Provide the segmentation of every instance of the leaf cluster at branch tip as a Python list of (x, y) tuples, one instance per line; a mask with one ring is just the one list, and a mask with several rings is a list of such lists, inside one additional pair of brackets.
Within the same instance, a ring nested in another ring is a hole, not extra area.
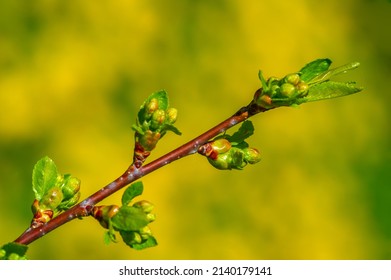
[(270, 77), (267, 81), (263, 76), (261, 71), (259, 71), (259, 78), (262, 85), (262, 89), (257, 91), (254, 97), (254, 102), (263, 108), (270, 109), (282, 106), (295, 106), (303, 103), (328, 99), (339, 97), (359, 92), (363, 89), (357, 86), (355, 82), (343, 82), (331, 81), (330, 79), (338, 74), (345, 73), (358, 67), (360, 63), (356, 62), (350, 63), (333, 69), (329, 69), (332, 62), (329, 58), (315, 60), (309, 63), (296, 73), (289, 74), (281, 79)]
[(145, 100), (138, 113), (136, 123), (131, 127), (136, 133), (136, 141), (143, 147), (145, 151), (150, 151), (154, 149), (158, 141), (165, 135), (167, 131), (171, 131), (178, 135), (182, 134), (174, 125), (177, 119), (177, 109), (169, 107), (169, 100), (166, 91), (162, 90), (152, 94)]

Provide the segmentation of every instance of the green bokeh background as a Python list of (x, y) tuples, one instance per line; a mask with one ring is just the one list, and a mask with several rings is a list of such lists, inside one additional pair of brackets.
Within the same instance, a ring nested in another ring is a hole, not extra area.
[[(248, 142), (261, 150), (263, 157), (261, 162), (242, 171), (217, 171), (201, 156), (192, 156), (164, 167), (143, 179), (145, 190), (142, 198), (154, 202), (158, 219), (151, 226), (160, 246), (137, 252), (120, 243), (103, 245), (103, 229), (91, 218), (71, 222), (31, 244), (28, 257), (32, 259), (391, 259), (391, 176), (390, 127), (391, 21), (391, 3), (385, 0), (273, 1), (191, 1), (0, 1), (0, 243), (12, 241), (23, 232), (31, 220), (30, 205), (33, 199), (31, 188), (31, 172), (36, 161), (47, 154), (53, 159), (62, 173), (71, 173), (82, 180), (82, 199), (123, 173), (131, 159), (133, 144), (131, 127), (140, 104), (152, 92), (162, 89), (168, 90), (172, 105), (180, 111), (177, 125), (184, 134), (180, 137), (168, 133), (151, 157), (162, 155), (232, 114), (240, 107), (247, 104), (260, 84), (256, 75), (260, 68), (266, 76), (281, 76), (299, 69), (306, 63), (317, 58), (330, 57), (336, 66), (355, 61), (361, 61), (361, 67), (344, 78), (366, 87), (363, 92), (349, 97), (302, 105), (298, 109), (280, 108), (253, 118), (256, 133)], [(103, 204), (119, 204), (121, 193), (104, 200)]]

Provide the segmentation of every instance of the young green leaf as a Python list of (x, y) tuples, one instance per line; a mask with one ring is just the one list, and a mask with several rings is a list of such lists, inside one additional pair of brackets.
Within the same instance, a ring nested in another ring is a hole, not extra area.
[(343, 82), (327, 81), (311, 86), (307, 96), (298, 99), (296, 104), (300, 104), (305, 102), (309, 102), (327, 99), (335, 98), (356, 93), (362, 90), (362, 88), (357, 86), (354, 82)]
[(303, 67), (300, 71), (301, 75), (300, 77), (302, 81), (307, 82), (311, 81), (312, 79), (328, 70), (332, 62), (331, 60), (326, 58), (327, 59), (318, 59), (309, 63)]
[(38, 161), (35, 165), (33, 170), (32, 179), (33, 190), (36, 199), (40, 201), (44, 195), (48, 192), (48, 190), (54, 186), (57, 180), (58, 174), (57, 168), (53, 160), (46, 156)]
[(268, 90), (268, 86), (266, 81), (262, 74), (262, 72), (263, 71), (259, 70), (258, 75), (258, 77), (261, 82), (263, 90), (266, 91)]
[(323, 82), (328, 80), (332, 77), (339, 74), (344, 73), (345, 73), (350, 70), (352, 70), (358, 67), (361, 64), (358, 62), (351, 62), (353, 63), (346, 64), (342, 66), (335, 68), (329, 70), (322, 73), (315, 77), (307, 83), (310, 85)]
[(140, 135), (144, 135), (144, 131), (140, 125), (133, 124), (131, 128), (136, 132), (140, 134)]
[(176, 134), (176, 135), (180, 135), (182, 134), (180, 130), (178, 128), (171, 124), (164, 124), (162, 128), (163, 131), (170, 131)]
[(247, 121), (244, 121), (238, 131), (233, 134), (232, 136), (228, 137), (228, 140), (232, 143), (230, 144), (235, 145), (239, 144), (252, 135), (253, 135), (254, 131), (254, 127), (251, 121), (249, 120), (245, 120)]
[(138, 208), (128, 206), (124, 206), (119, 209), (118, 213), (111, 219), (112, 223), (114, 229), (120, 231), (120, 230), (127, 231), (135, 231), (140, 229), (147, 225), (149, 222), (147, 217), (143, 210)]
[(122, 196), (122, 197), (121, 201), (124, 206), (128, 205), (131, 200), (137, 196), (141, 195), (143, 191), (143, 184), (140, 180), (139, 182), (134, 183), (125, 190)]

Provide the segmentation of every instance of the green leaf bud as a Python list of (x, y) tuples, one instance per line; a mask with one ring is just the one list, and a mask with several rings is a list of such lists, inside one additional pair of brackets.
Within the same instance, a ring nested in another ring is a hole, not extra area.
[(143, 210), (144, 213), (149, 213), (154, 209), (154, 205), (148, 201), (144, 200), (140, 200), (142, 201), (139, 201), (133, 204), (133, 207), (135, 207)]
[(232, 162), (232, 158), (230, 154), (231, 153), (223, 153), (225, 154), (220, 154), (216, 157), (218, 158), (214, 160), (209, 157), (208, 158), (209, 163), (216, 168), (222, 170), (228, 170), (233, 168), (231, 166)]
[(224, 138), (219, 138), (221, 139), (213, 140), (215, 141), (211, 142), (211, 146), (213, 150), (214, 151), (218, 154), (222, 154), (226, 152), (230, 149), (231, 149), (231, 142)]
[(177, 118), (178, 112), (176, 108), (169, 108), (166, 112), (167, 122), (170, 124), (174, 124), (176, 122)]
[(258, 109), (270, 109), (285, 106), (296, 106), (303, 103), (339, 97), (356, 93), (364, 89), (358, 86), (353, 82), (337, 82), (329, 80), (335, 76), (357, 68), (361, 64), (354, 62), (331, 69), (329, 69), (332, 62), (329, 58), (318, 59), (307, 64), (301, 70), (291, 74), (286, 75), (283, 79), (279, 80), (273, 77), (270, 78), (266, 81), (260, 70), (258, 74), (260, 80), (262, 84), (262, 88), (258, 89), (255, 94), (251, 105), (258, 105)]
[(151, 235), (152, 237), (152, 232), (150, 228), (147, 226), (143, 227), (143, 228), (139, 230), (139, 233), (143, 241), (148, 239)]
[(147, 213), (146, 216), (147, 221), (150, 223), (156, 220), (156, 215), (152, 213)]
[(300, 96), (305, 96), (308, 92), (309, 88), (308, 84), (304, 82), (299, 82), (301, 83), (298, 83), (296, 87), (298, 91)]
[(74, 177), (71, 176), (65, 183), (62, 188), (62, 191), (64, 196), (64, 200), (67, 200), (71, 198), (77, 193), (79, 192), (80, 188), (81, 181), (78, 178)]
[(151, 127), (152, 130), (158, 130), (160, 127), (164, 122), (166, 118), (166, 114), (164, 110), (160, 109), (159, 109), (155, 111), (154, 112), (152, 116)]
[(300, 75), (296, 73), (292, 74), (290, 74), (285, 77), (284, 80), (285, 82), (293, 85), (297, 85), (300, 82), (301, 78), (300, 80)]
[(63, 199), (63, 194), (60, 187), (53, 187), (53, 188), (49, 190), (45, 196), (44, 196), (40, 202), (40, 205), (44, 208), (54, 210), (59, 206)]
[(131, 243), (135, 244), (139, 244), (143, 241), (141, 235), (139, 233), (135, 232), (133, 232), (133, 238)]
[(138, 244), (134, 244), (130, 246), (132, 248), (137, 250), (141, 250), (152, 247), (157, 245), (157, 241), (156, 240), (153, 236), (149, 236), (149, 238), (148, 239), (143, 241), (142, 243)]
[(143, 241), (140, 234), (134, 231), (120, 231), (120, 234), (124, 242), (128, 245), (132, 247), (131, 245), (143, 243), (141, 242)]
[(260, 161), (261, 160), (261, 156), (259, 151), (257, 149), (253, 148), (245, 148), (244, 150), (243, 148), (244, 156), (244, 160), (249, 163), (252, 164), (254, 164)]
[(145, 109), (146, 113), (149, 117), (152, 116), (153, 112), (155, 112), (159, 107), (159, 103), (157, 99), (155, 98), (151, 98), (148, 103), (148, 104), (145, 105)]
[(280, 94), (285, 97), (292, 97), (296, 91), (296, 90), (295, 86), (289, 83), (285, 83), (281, 85), (280, 90)]

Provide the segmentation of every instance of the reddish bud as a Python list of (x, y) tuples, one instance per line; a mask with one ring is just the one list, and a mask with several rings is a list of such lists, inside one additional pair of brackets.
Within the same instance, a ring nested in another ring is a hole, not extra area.
[(92, 215), (94, 218), (98, 220), (102, 227), (107, 228), (109, 227), (109, 221), (119, 210), (119, 206), (115, 205), (105, 205), (103, 206), (96, 206), (93, 208)]

